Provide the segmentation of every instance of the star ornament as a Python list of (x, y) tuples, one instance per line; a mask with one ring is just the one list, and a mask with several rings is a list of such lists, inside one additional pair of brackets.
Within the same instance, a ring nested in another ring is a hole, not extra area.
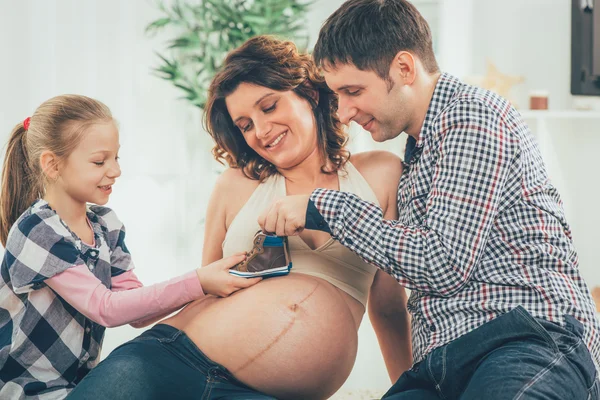
[(520, 83), (524, 82), (524, 77), (501, 73), (495, 65), (491, 61), (487, 60), (486, 72), (486, 76), (475, 76), (466, 79), (467, 83), (492, 91), (505, 98), (511, 102), (516, 107), (517, 107), (514, 101), (510, 97), (510, 92), (512, 87)]

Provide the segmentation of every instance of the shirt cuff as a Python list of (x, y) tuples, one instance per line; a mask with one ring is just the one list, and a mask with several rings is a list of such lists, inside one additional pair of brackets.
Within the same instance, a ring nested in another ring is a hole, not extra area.
[(182, 277), (185, 282), (185, 285), (188, 292), (192, 297), (194, 299), (201, 297), (205, 295), (205, 293), (202, 287), (196, 270), (192, 270), (184, 275)]
[(332, 234), (329, 226), (325, 220), (316, 207), (313, 201), (309, 199), (306, 216), (305, 228), (311, 230), (317, 230)]

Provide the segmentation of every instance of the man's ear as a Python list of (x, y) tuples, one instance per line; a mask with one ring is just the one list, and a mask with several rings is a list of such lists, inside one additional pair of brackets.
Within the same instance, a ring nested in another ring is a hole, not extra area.
[(400, 51), (395, 56), (390, 67), (390, 75), (394, 76), (395, 80), (409, 85), (413, 83), (416, 78), (416, 66), (417, 60), (415, 56), (411, 53), (407, 51)]
[(59, 175), (60, 160), (54, 153), (48, 150), (46, 150), (41, 153), (40, 158), (40, 164), (42, 171), (49, 180), (54, 181), (58, 179)]

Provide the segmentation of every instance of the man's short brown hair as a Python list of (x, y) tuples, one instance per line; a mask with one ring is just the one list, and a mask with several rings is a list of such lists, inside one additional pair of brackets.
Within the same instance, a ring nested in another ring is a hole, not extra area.
[(313, 54), (316, 64), (321, 67), (334, 67), (338, 64), (352, 64), (360, 70), (372, 70), (385, 80), (389, 79), (389, 68), (395, 56), (401, 51), (413, 52), (421, 61), (429, 73), (439, 72), (439, 68), (433, 52), (431, 31), (428, 24), (415, 6), (405, 0), (348, 0), (329, 17), (321, 29)]

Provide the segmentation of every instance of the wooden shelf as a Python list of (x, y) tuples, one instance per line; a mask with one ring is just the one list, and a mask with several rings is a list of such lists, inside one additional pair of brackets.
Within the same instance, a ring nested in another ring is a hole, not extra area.
[(526, 119), (600, 119), (600, 111), (594, 110), (528, 110), (518, 111)]

